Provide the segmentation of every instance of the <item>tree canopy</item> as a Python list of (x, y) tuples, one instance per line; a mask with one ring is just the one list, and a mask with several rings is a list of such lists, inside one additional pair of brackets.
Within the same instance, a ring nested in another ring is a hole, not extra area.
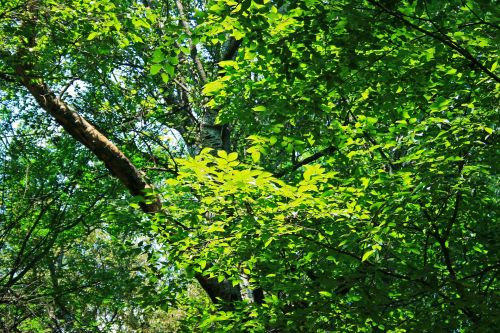
[(11, 0), (0, 2), (0, 171), (0, 331), (14, 332), (494, 332), (500, 323), (500, 251), (498, 138), (500, 6), (495, 0), (79, 0)]

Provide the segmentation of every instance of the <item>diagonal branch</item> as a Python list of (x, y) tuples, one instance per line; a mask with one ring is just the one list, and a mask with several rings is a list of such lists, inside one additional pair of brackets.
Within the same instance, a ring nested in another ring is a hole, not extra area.
[[(32, 80), (29, 76), (26, 68), (21, 65), (17, 65), (15, 69), (20, 78), (22, 85), (27, 88), (30, 93), (36, 100), (42, 109), (48, 113), (73, 137), (94, 153), (98, 159), (102, 161), (110, 172), (120, 180), (125, 185), (132, 195), (139, 196), (148, 197), (151, 185), (147, 183), (144, 177), (125, 155), (121, 152), (119, 148), (100, 132), (83, 117), (76, 112), (52, 92), (47, 85), (39, 81)], [(161, 204), (158, 198), (150, 198), (150, 202), (145, 202), (141, 203), (142, 210), (147, 213), (154, 213), (160, 210)]]
[(315, 161), (324, 156), (330, 155), (336, 151), (337, 151), (337, 148), (335, 147), (330, 146), (300, 161), (288, 168), (280, 171), (275, 174), (275, 177), (279, 178), (290, 172), (292, 172), (298, 169), (303, 166)]

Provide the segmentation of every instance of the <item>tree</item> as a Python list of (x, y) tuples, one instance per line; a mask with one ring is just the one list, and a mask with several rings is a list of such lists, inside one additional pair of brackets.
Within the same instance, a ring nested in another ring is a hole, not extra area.
[[(99, 216), (103, 202), (113, 203), (111, 211), (129, 212), (125, 201), (145, 214), (129, 226), (147, 236), (137, 248), (150, 251), (149, 278), (155, 277), (154, 289), (173, 293), (162, 301), (168, 306), (194, 277), (212, 302), (187, 297), (176, 305), (188, 315), (180, 323), (185, 331), (316, 331), (379, 332), (494, 331), (498, 309), (498, 181), (496, 128), (500, 79), (497, 74), (498, 11), (493, 1), (313, 1), (155, 1), (25, 0), (2, 4), (0, 63), (6, 125), (13, 127), (2, 149), (12, 180), (4, 178), (2, 205), (23, 205), (16, 179), (23, 179), (22, 172), (11, 163), (21, 135), (33, 135), (36, 149), (22, 150), (28, 160), (44, 161), (38, 152), (46, 150), (58, 158), (41, 163), (40, 175), (52, 175), (50, 199), (28, 211), (31, 217), (21, 224), (30, 229), (45, 209), (67, 207), (69, 215), (62, 218), (70, 231), (79, 229), (71, 218), (87, 208)], [(60, 254), (66, 243), (53, 219), (43, 220), (54, 237), (40, 257), (48, 261), (45, 279), (58, 275), (48, 250)], [(32, 236), (23, 232), (4, 243), (20, 257)], [(88, 176), (88, 168), (107, 169), (117, 181)], [(129, 225), (113, 214), (105, 214), (106, 225), (123, 224), (121, 234), (127, 234)], [(77, 206), (79, 196), (100, 198), (99, 205)], [(131, 193), (126, 199), (114, 190), (111, 196), (102, 196), (117, 185)], [(47, 118), (54, 120), (74, 141), (61, 134)], [(141, 236), (129, 234), (130, 252)], [(6, 260), (1, 266), (18, 273), (19, 268)], [(140, 263), (132, 252), (116, 256)], [(109, 295), (134, 295), (133, 287)], [(71, 239), (81, 239), (91, 234), (75, 233)], [(3, 298), (14, 285), (4, 284)], [(95, 228), (107, 228), (94, 218)], [(150, 306), (157, 306), (156, 298), (151, 295)], [(64, 305), (57, 309), (64, 318)], [(126, 307), (133, 301), (124, 296)]]

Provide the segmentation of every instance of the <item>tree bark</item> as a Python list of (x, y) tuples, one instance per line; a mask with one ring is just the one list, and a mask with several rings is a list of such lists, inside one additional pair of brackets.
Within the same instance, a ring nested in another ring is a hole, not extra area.
[(158, 212), (161, 208), (161, 202), (157, 196), (151, 195), (152, 186), (148, 184), (141, 173), (121, 151), (118, 147), (99, 131), (83, 117), (76, 112), (68, 105), (54, 94), (45, 83), (32, 80), (29, 76), (25, 67), (21, 65), (16, 65), (15, 70), (20, 78), (21, 82), (28, 90), (42, 108), (48, 113), (74, 138), (94, 153), (98, 159), (102, 161), (110, 172), (121, 181), (134, 196), (141, 196), (146, 199), (140, 203), (143, 211), (147, 213), (153, 213)]

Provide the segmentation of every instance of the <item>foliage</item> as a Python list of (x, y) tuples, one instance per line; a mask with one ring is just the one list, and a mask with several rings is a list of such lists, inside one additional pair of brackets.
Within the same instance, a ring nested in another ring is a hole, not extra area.
[[(159, 1), (19, 0), (0, 5), (0, 86), (2, 90), (3, 162), (0, 254), (0, 313), (4, 327), (27, 331), (129, 331), (312, 332), (493, 332), (498, 324), (499, 300), (498, 145), (498, 8), (493, 1), (381, 0), (276, 0)], [(141, 196), (125, 196), (122, 189), (130, 185), (104, 176), (112, 167), (91, 144), (62, 133), (47, 119), (55, 114), (32, 87), (44, 83), (61, 104), (68, 105), (114, 143), (150, 186)], [(153, 214), (138, 214), (145, 196), (161, 199), (162, 209)], [(240, 293), (237, 298), (224, 298), (223, 288)], [(196, 279), (210, 296), (206, 295), (192, 280)]]

